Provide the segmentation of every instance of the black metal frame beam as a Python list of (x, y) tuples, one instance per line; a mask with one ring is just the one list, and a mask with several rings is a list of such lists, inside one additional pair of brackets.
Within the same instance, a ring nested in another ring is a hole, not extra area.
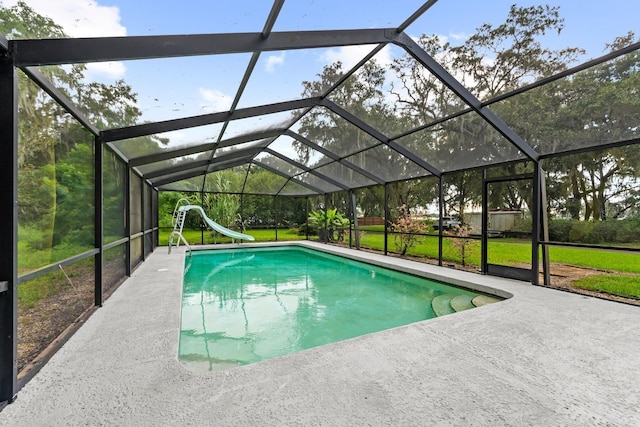
[(401, 33), (420, 17), (430, 8), (438, 1), (436, 0), (430, 0), (425, 3), (400, 25), (396, 30), (397, 33)]
[(396, 28), (391, 29), (372, 29), (272, 32), (266, 39), (262, 33), (242, 33), (142, 36), (90, 38), (64, 39), (42, 39), (10, 40), (8, 47), (16, 52), (15, 66), (51, 65), (163, 58), (287, 50), (322, 48), (341, 46), (388, 43), (390, 37), (396, 34)]
[(226, 153), (212, 160), (207, 159), (189, 162), (151, 172), (144, 174), (144, 178), (151, 180), (160, 177), (184, 171), (194, 170), (211, 165), (214, 165), (218, 162), (226, 162), (229, 160), (235, 159), (239, 157), (244, 157), (243, 162), (248, 163), (254, 155), (262, 150), (262, 146), (256, 148), (252, 148)]
[(220, 141), (220, 143), (209, 143), (191, 146), (185, 148), (160, 152), (144, 156), (133, 158), (129, 161), (132, 167), (142, 166), (143, 165), (185, 156), (201, 153), (219, 148), (223, 148), (248, 142), (280, 136), (287, 130), (283, 129), (276, 129), (250, 134), (246, 134), (226, 140)]
[(226, 111), (202, 115), (143, 124), (127, 127), (103, 131), (103, 140), (106, 142), (113, 142), (138, 137), (202, 126), (224, 122), (228, 120), (235, 120), (259, 116), (274, 113), (310, 107), (317, 105), (320, 101), (320, 97), (281, 102), (236, 110), (232, 113)]
[(151, 180), (153, 186), (157, 188), (164, 185), (191, 178), (199, 176), (203, 176), (207, 173), (207, 169), (204, 167), (200, 170), (191, 170), (185, 173), (175, 177), (167, 178), (160, 177), (156, 180)]
[(170, 167), (166, 167), (162, 169), (144, 174), (145, 179), (151, 180), (165, 176), (170, 175), (181, 172), (185, 172), (193, 170), (200, 169), (207, 167), (212, 162), (208, 159), (196, 161), (178, 165)]
[(199, 170), (195, 167), (189, 168), (187, 172), (178, 176), (167, 178), (162, 178), (166, 175), (160, 175), (158, 180), (149, 179), (153, 186), (157, 187), (200, 175), (204, 175), (226, 169), (247, 164), (248, 160), (244, 157), (238, 160), (234, 160), (236, 156), (231, 156), (223, 161), (211, 163), (207, 160), (205, 165), (201, 166)]

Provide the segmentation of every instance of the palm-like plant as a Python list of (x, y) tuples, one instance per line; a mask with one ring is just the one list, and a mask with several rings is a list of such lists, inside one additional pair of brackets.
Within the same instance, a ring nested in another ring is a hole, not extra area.
[[(326, 242), (341, 240), (342, 236), (342, 231), (350, 225), (350, 220), (335, 209), (330, 209), (326, 210), (320, 210), (309, 212), (309, 225), (317, 230), (321, 241)], [(339, 234), (336, 236), (336, 231)]]

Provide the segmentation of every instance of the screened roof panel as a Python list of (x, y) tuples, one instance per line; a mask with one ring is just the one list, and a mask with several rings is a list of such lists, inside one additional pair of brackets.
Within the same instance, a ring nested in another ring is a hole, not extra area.
[(515, 146), (475, 113), (472, 112), (447, 121), (438, 126), (419, 131), (396, 140), (401, 145), (409, 149), (442, 171), (448, 172), (526, 158)]
[(314, 174), (310, 172), (304, 172), (294, 177), (296, 179), (313, 187), (319, 189), (324, 192), (329, 193), (343, 190), (343, 188), (333, 184)]
[(169, 183), (163, 184), (157, 186), (158, 190), (163, 191), (190, 191), (197, 192), (201, 191), (203, 183), (204, 175), (200, 175), (188, 178)]
[[(114, 1), (107, 3), (111, 9), (117, 5), (117, 10), (122, 17), (122, 25), (126, 25), (126, 33), (130, 36), (224, 32), (245, 32), (260, 31), (272, 5), (270, 1), (243, 1), (226, 3), (223, 8), (219, 4), (201, 0), (184, 0), (179, 3), (179, 7), (169, 7), (154, 0), (136, 0), (136, 2), (122, 1)], [(104, 27), (98, 26), (86, 36), (104, 36)], [(90, 2), (88, 7), (80, 10), (86, 12), (97, 7)], [(101, 15), (103, 20), (108, 19), (115, 11), (107, 10), (108, 15)], [(68, 8), (64, 8), (64, 12), (69, 13)]]
[(287, 183), (288, 179), (284, 177), (263, 168), (258, 164), (252, 164), (246, 179), (246, 181), (243, 192), (251, 194), (276, 194)]
[(375, 185), (376, 182), (353, 170), (338, 162), (333, 162), (313, 170), (330, 177), (334, 180), (348, 187), (354, 188)]
[[(458, 72), (462, 69), (453, 64), (454, 56), (436, 56), (441, 65), (465, 84), (468, 89), (481, 100), (486, 101), (499, 94), (524, 86), (541, 78), (561, 71), (564, 67), (536, 68), (536, 57), (523, 54), (533, 48), (550, 60), (553, 55), (545, 56), (545, 52), (560, 52), (566, 49), (578, 48), (578, 52), (568, 52), (559, 54), (571, 67), (602, 55), (608, 50), (607, 45), (630, 30), (639, 35), (638, 22), (634, 17), (640, 14), (640, 3), (623, 0), (608, 1), (606, 11), (597, 0), (576, 1), (572, 0), (559, 0), (552, 2), (527, 3), (510, 0), (493, 0), (489, 2), (465, 2), (463, 13), (456, 13), (456, 19), (451, 19), (453, 8), (460, 7), (458, 2), (437, 1), (431, 8), (408, 27), (406, 32), (417, 37), (423, 34), (438, 35), (442, 43), (449, 42), (453, 48), (461, 46), (485, 24), (489, 24), (495, 29), (507, 20), (512, 5), (528, 8), (535, 5), (557, 7), (561, 22), (559, 28), (548, 23), (536, 22), (541, 30), (533, 39), (523, 44), (526, 37), (522, 31), (504, 37), (500, 46), (504, 52), (500, 57), (494, 49), (480, 45), (476, 46), (478, 54), (476, 58), (482, 62), (486, 72), (473, 75)], [(447, 31), (436, 30), (446, 22)], [(500, 68), (490, 68), (500, 63)]]
[(180, 167), (187, 167), (191, 164), (197, 164), (198, 162), (210, 160), (213, 153), (212, 151), (207, 151), (199, 154), (184, 156), (167, 160), (137, 166), (137, 168), (142, 174), (157, 173), (166, 169)]
[(640, 68), (640, 54), (633, 52), (545, 85), (514, 96), (490, 106), (507, 124), (541, 154), (549, 154), (638, 138), (640, 134), (640, 102), (638, 95), (640, 84), (640, 75), (636, 74), (633, 78), (621, 79), (622, 73), (628, 73), (630, 65)]
[(280, 18), (274, 27), (274, 31), (327, 30), (357, 28), (394, 28), (398, 26), (419, 7), (425, 2), (421, 0), (404, 0), (400, 2), (390, 2), (382, 0), (371, 0), (366, 2), (329, 0), (318, 1), (312, 0), (301, 0), (285, 2), (280, 13)]
[[(397, 135), (426, 124), (467, 108), (466, 104), (427, 69), (405, 51), (397, 46), (387, 45), (354, 74), (349, 77), (329, 95), (329, 99), (386, 135)], [(419, 92), (419, 96), (411, 95)]]
[(248, 152), (257, 148), (264, 147), (268, 144), (268, 140), (259, 140), (255, 141), (252, 141), (219, 148), (215, 150), (215, 158), (231, 155), (229, 154), (233, 153), (237, 153)]
[(230, 157), (221, 158), (216, 161), (214, 161), (207, 167), (207, 172), (210, 173), (242, 165), (250, 162), (252, 156), (228, 156)]
[[(238, 104), (238, 108), (249, 107), (304, 98), (309, 98), (323, 95), (339, 77), (326, 78), (319, 82), (318, 76), (322, 75), (324, 67), (329, 66), (333, 63), (334, 57), (331, 49), (303, 49), (297, 50), (264, 52), (260, 56)], [(359, 48), (358, 55), (364, 54), (359, 50), (370, 50), (374, 47), (370, 45)]]
[[(11, 60), (90, 131), (99, 136), (147, 178), (163, 186), (172, 178), (189, 187), (191, 175), (239, 167), (255, 160), (274, 176), (293, 174), (317, 190), (301, 189), (293, 180), (282, 187), (282, 194), (319, 193), (456, 171), (637, 139), (640, 126), (638, 42), (640, 3), (614, 0), (604, 8), (593, 0), (582, 2), (560, 0), (558, 26), (541, 16), (555, 13), (554, 7), (511, 6), (512, 1), (498, 0), (481, 4), (465, 4), (463, 14), (457, 1), (316, 1), (231, 3), (222, 8), (214, 3), (188, 1), (170, 12), (151, 3), (136, 9), (122, 0), (114, 0), (114, 7), (122, 13), (123, 24), (115, 34), (75, 33), (79, 37), (118, 36), (103, 39), (10, 41)], [(637, 51), (580, 72), (503, 99), (505, 93), (577, 64), (575, 60), (599, 56), (615, 38), (625, 36), (629, 30), (637, 34), (616, 40), (615, 49), (632, 44)], [(500, 33), (492, 46), (484, 44), (488, 38), (473, 36), (505, 22), (533, 27)], [(184, 35), (128, 39), (123, 35), (178, 34)], [(343, 82), (343, 76), (360, 63), (366, 64)], [(44, 99), (31, 86), (26, 93), (35, 100)], [(531, 15), (523, 20), (513, 18), (524, 9)], [(67, 118), (57, 114), (61, 128), (68, 124)], [(135, 25), (137, 9), (146, 11)], [(62, 40), (63, 48), (51, 48)]]
[(268, 153), (262, 153), (253, 160), (260, 165), (265, 165), (277, 170), (282, 173), (290, 177), (294, 176), (304, 171), (296, 166), (282, 159), (272, 155)]
[(311, 189), (306, 186), (299, 183), (294, 179), (288, 181), (278, 194), (280, 195), (295, 196), (303, 196), (316, 195), (322, 193), (319, 191), (315, 191)]
[(222, 170), (207, 174), (204, 186), (204, 191), (209, 192), (238, 193), (242, 192), (245, 177), (248, 169), (248, 165), (243, 165), (241, 166), (233, 167), (228, 169)]
[(215, 143), (217, 140), (223, 124), (217, 123), (216, 124), (205, 126), (155, 134), (147, 136), (138, 137), (112, 142), (110, 143), (119, 150), (126, 156), (131, 159), (164, 152), (190, 147), (195, 147), (202, 144)]
[(329, 109), (324, 107), (313, 107), (298, 123), (298, 133), (305, 137), (315, 144), (327, 149), (341, 157), (345, 157), (351, 154), (379, 143), (377, 139), (360, 129)]
[[(95, 105), (108, 105), (118, 113), (107, 116), (94, 117), (93, 121), (99, 129), (109, 129), (138, 124), (224, 111), (228, 109), (231, 105), (251, 55), (245, 54), (234, 54), (167, 58), (87, 64), (90, 70), (97, 70), (84, 73), (87, 84), (93, 85), (95, 89), (79, 98), (75, 96), (70, 99), (83, 111), (96, 111)], [(132, 97), (124, 102), (120, 99), (114, 99), (112, 93), (124, 93), (125, 86), (130, 86)], [(54, 66), (41, 67), (44, 74)], [(198, 82), (197, 85), (191, 84), (186, 87), (185, 82)]]
[(289, 136), (284, 135), (277, 138), (274, 142), (269, 145), (269, 148), (285, 156), (290, 159), (303, 164), (308, 167), (318, 166), (332, 161), (333, 160), (322, 153), (312, 148), (308, 145)]
[(346, 158), (346, 160), (375, 175), (386, 182), (390, 182), (403, 179), (409, 179), (429, 175), (430, 173), (402, 155), (385, 145), (379, 145), (362, 152)]
[(228, 126), (225, 131), (223, 137), (227, 139), (239, 136), (244, 134), (283, 128), (289, 127), (287, 126), (300, 115), (303, 110), (289, 110), (291, 111), (286, 111), (256, 116), (243, 119), (239, 119), (230, 121)]

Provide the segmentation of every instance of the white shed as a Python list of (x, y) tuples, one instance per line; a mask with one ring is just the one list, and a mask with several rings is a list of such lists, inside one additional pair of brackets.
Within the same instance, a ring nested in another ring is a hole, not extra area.
[[(518, 220), (523, 218), (524, 214), (521, 210), (505, 210), (503, 211), (490, 211), (488, 217), (489, 222), (488, 227), (488, 231), (495, 231), (504, 232), (513, 230)], [(482, 212), (472, 212), (464, 215), (465, 223), (471, 227), (471, 234), (480, 234), (482, 226)]]

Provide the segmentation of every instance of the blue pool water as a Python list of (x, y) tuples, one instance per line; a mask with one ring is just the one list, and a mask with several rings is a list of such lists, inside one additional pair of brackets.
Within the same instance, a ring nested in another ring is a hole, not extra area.
[(431, 301), (440, 294), (449, 297), (471, 298), (479, 294), (470, 291), (387, 269), (305, 248), (289, 247), (198, 251), (188, 260), (184, 281), (179, 359), (190, 367), (212, 370), (247, 364), (322, 345), (435, 317)]

